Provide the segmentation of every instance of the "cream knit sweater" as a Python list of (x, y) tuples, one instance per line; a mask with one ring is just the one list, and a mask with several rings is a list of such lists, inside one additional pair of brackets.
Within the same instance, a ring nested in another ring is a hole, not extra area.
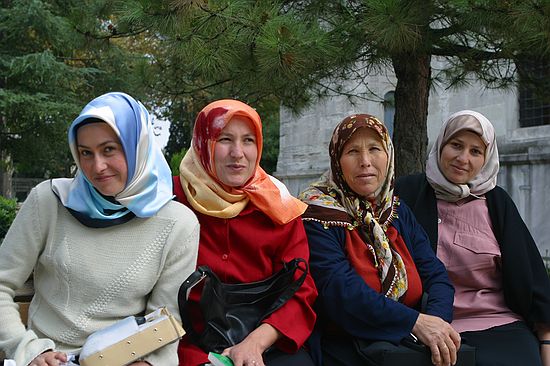
[[(135, 218), (126, 223), (108, 228), (89, 228), (79, 223), (59, 202), (51, 190), (50, 182), (46, 181), (34, 188), (25, 202), (0, 247), (0, 348), (6, 352), (7, 357), (15, 359), (18, 365), (28, 365), (33, 358), (49, 349), (66, 352), (77, 352), (91, 333), (130, 315), (147, 313), (164, 305), (179, 319), (177, 304), (177, 292), (180, 285), (195, 268), (198, 249), (199, 225), (195, 215), (186, 207), (176, 202), (169, 202), (152, 219)], [(30, 307), (28, 329), (21, 321), (13, 296), (16, 289), (23, 285), (34, 269), (35, 294)], [(174, 366), (178, 364), (177, 341), (146, 357), (146, 361), (156, 366)]]

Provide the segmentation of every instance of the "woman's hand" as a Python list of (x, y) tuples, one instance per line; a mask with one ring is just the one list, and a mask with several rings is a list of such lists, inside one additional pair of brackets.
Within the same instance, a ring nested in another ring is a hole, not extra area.
[(57, 366), (67, 362), (67, 355), (62, 352), (50, 351), (46, 351), (33, 359), (29, 364), (29, 366)]
[(243, 341), (236, 345), (228, 348), (223, 351), (222, 355), (227, 356), (231, 358), (235, 366), (265, 366), (263, 360), (262, 354), (281, 337), (281, 334), (271, 325), (263, 323), (246, 337)]
[(432, 363), (437, 366), (455, 365), (457, 358), (457, 351), (460, 346), (460, 335), (445, 321), (438, 317), (424, 314), (420, 314), (412, 330), (413, 334), (421, 341), (430, 348), (432, 357)]

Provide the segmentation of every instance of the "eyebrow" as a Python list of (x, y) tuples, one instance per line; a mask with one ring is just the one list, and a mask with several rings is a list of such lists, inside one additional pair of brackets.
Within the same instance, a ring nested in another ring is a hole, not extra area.
[[(366, 144), (367, 147), (377, 146), (379, 147), (383, 147), (383, 145), (381, 142), (377, 141), (373, 141)], [(363, 144), (359, 142), (354, 142), (352, 143), (348, 143), (344, 144), (347, 145), (349, 149), (349, 147), (359, 147), (363, 146)]]
[[(486, 149), (486, 146), (483, 144), (480, 145), (476, 143), (472, 144), (472, 147), (477, 148), (482, 150)], [(455, 140), (463, 144), (465, 144), (465, 141), (463, 139), (456, 137), (452, 137), (450, 141)]]
[[(221, 132), (218, 137), (223, 136), (231, 136), (231, 137), (235, 136), (235, 134), (227, 132)], [(242, 136), (244, 137), (255, 137), (257, 136), (253, 133), (247, 133)]]
[[(117, 142), (119, 141), (112, 140), (108, 140), (103, 142), (98, 145), (97, 146), (101, 147), (111, 143), (113, 143), (121, 146), (121, 143)], [(89, 146), (78, 143), (77, 142), (77, 147), (87, 148), (91, 148)]]

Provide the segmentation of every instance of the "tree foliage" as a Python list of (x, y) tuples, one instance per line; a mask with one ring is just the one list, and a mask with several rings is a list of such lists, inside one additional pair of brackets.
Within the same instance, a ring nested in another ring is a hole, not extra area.
[[(257, 1), (249, 0), (136, 0), (124, 2), (122, 19), (130, 28), (147, 30), (156, 35), (169, 63), (164, 66), (174, 80), (165, 84), (167, 93), (194, 99), (196, 94), (214, 96), (220, 91), (248, 102), (272, 98), (295, 110), (303, 108), (315, 97), (337, 93), (372, 99), (368, 86), (346, 90), (341, 79), (354, 79), (360, 84), (366, 84), (366, 78), (375, 71), (385, 68), (392, 68), (397, 78), (395, 90), (395, 139), (398, 175), (423, 169), (427, 143), (426, 125), (429, 90), (436, 82), (445, 87), (460, 87), (474, 80), (482, 80), (488, 88), (501, 88), (516, 84), (518, 75), (515, 65), (526, 60), (545, 60), (550, 53), (550, 2), (546, 0), (364, 0)], [(433, 59), (444, 60), (443, 69), (431, 69)]]
[(19, 176), (44, 177), (68, 175), (72, 160), (69, 154), (66, 135), (67, 127), (87, 102), (96, 96), (105, 92), (115, 90), (125, 91), (138, 97), (146, 95), (141, 91), (139, 80), (134, 76), (144, 60), (143, 54), (133, 55), (131, 44), (114, 31), (112, 12), (108, 1), (38, 0), (4, 0), (0, 12), (0, 72), (2, 76), (0, 80), (0, 148), (9, 155)]

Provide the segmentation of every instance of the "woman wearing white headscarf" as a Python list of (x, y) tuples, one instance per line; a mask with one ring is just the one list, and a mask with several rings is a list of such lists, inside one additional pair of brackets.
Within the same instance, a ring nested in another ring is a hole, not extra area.
[(425, 174), (412, 175), (396, 180), (396, 194), (410, 206), (427, 233), (438, 256), (446, 266), (455, 290), (452, 326), (460, 333), (465, 343), (475, 346), (477, 365), (550, 365), (550, 282), (538, 249), (510, 196), (496, 184), (499, 162), (494, 128), (488, 119), (478, 112), (464, 110), (451, 115), (441, 128), (439, 135), (428, 156)]
[[(0, 247), (0, 348), (19, 365), (50, 366), (64, 364), (68, 353), (77, 353), (90, 334), (128, 316), (148, 313), (164, 305), (178, 318), (176, 295), (180, 284), (195, 268), (198, 249), (199, 224), (195, 216), (187, 207), (172, 201), (171, 171), (154, 139), (150, 117), (143, 105), (128, 95), (121, 93), (108, 93), (91, 101), (71, 125), (68, 132), (69, 146), (78, 169), (75, 178), (48, 180), (34, 188), (23, 205)], [(15, 290), (22, 286), (33, 272), (35, 294), (30, 305), (28, 324), (23, 324), (13, 300)], [(176, 342), (159, 350), (132, 364), (163, 366), (177, 364)]]

